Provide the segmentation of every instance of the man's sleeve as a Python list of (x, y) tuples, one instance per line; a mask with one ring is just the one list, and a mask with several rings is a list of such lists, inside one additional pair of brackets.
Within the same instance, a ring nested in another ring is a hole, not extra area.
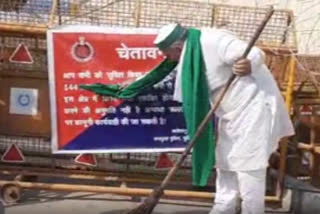
[[(248, 44), (245, 42), (239, 39), (235, 36), (230, 34), (227, 34), (221, 38), (218, 45), (218, 53), (221, 59), (224, 63), (232, 65), (235, 61), (241, 57), (245, 50)], [(253, 72), (259, 68), (261, 64), (265, 63), (264, 62), (265, 57), (264, 52), (260, 49), (256, 47), (253, 47), (250, 52), (247, 58), (251, 61), (252, 69)]]

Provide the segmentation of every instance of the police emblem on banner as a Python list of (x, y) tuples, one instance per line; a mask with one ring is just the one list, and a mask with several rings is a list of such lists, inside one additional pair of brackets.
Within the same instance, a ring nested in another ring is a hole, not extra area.
[(71, 54), (73, 58), (74, 59), (79, 62), (87, 62), (91, 60), (93, 58), (94, 52), (93, 46), (88, 42), (86, 41), (85, 37), (79, 37), (79, 41), (74, 44), (71, 49)]

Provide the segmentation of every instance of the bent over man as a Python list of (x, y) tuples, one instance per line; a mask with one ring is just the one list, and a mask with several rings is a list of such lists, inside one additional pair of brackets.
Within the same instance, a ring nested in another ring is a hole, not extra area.
[[(215, 103), (222, 88), (233, 73), (240, 76), (230, 87), (216, 113), (218, 120), (218, 134), (215, 151), (208, 151), (215, 154), (217, 174), (215, 202), (210, 214), (235, 214), (237, 202), (241, 197), (241, 206), (242, 214), (264, 214), (264, 201), (266, 181), (266, 169), (268, 165), (268, 160), (272, 152), (276, 150), (280, 139), (294, 134), (294, 130), (281, 94), (271, 73), (264, 63), (264, 53), (256, 47), (252, 49), (247, 59), (240, 59), (247, 45), (244, 41), (240, 40), (230, 31), (218, 29), (186, 29), (178, 24), (171, 24), (161, 28), (154, 42), (169, 60), (178, 61), (176, 81), (174, 95), (174, 99), (183, 103), (183, 109), (193, 108), (198, 103), (204, 101), (205, 97), (196, 100), (192, 99), (207, 92), (211, 103)], [(190, 134), (190, 128), (187, 120), (187, 126)], [(190, 84), (190, 80), (194, 81), (194, 84)], [(203, 88), (208, 90), (199, 90)]]

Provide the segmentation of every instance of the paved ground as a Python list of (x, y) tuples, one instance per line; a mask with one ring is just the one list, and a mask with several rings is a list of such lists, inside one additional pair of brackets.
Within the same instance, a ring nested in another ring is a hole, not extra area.
[[(106, 214), (121, 214), (125, 211), (135, 206), (135, 202), (130, 202), (130, 198), (126, 197), (102, 194), (80, 193), (71, 193), (73, 194), (62, 193), (46, 192), (42, 191), (42, 192), (30, 194), (25, 195), (20, 203), (16, 205), (6, 207), (4, 213), (7, 214), (34, 213), (33, 214)], [(207, 214), (210, 207), (207, 205), (200, 204), (194, 205), (185, 205), (161, 203), (155, 210), (154, 214), (165, 214), (169, 213), (184, 214), (198, 213), (199, 214)]]
[[(136, 204), (129, 200), (132, 198), (127, 197), (104, 194), (78, 193), (59, 193), (43, 191), (38, 192), (36, 191), (27, 191), (23, 196), (21, 202), (18, 204), (5, 207), (5, 210), (1, 212), (0, 208), (0, 214), (23, 214), (27, 213), (38, 214), (109, 214), (122, 214), (127, 210), (135, 206)], [(209, 203), (191, 202), (185, 201), (164, 201), (156, 207), (154, 214), (208, 214), (211, 204)], [(279, 212), (271, 212), (269, 208), (267, 213), (290, 213), (280, 209)]]

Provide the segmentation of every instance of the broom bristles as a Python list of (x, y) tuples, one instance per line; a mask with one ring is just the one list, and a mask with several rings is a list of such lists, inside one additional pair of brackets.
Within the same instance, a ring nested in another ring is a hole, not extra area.
[(153, 191), (140, 205), (139, 205), (135, 208), (125, 213), (126, 214), (151, 214), (153, 211), (163, 193), (163, 189), (159, 188), (154, 190)]

